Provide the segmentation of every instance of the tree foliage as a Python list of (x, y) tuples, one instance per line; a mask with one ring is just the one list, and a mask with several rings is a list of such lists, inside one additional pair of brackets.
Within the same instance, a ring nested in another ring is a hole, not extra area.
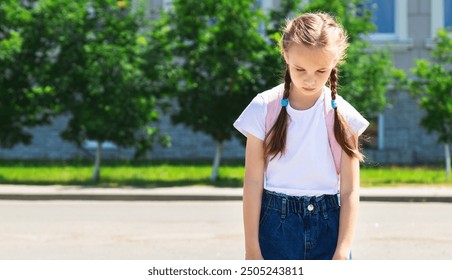
[[(56, 62), (52, 68), (54, 86), (58, 92), (63, 112), (69, 113), (70, 119), (67, 127), (62, 133), (62, 137), (80, 146), (87, 140), (96, 140), (99, 144), (109, 141), (120, 147), (136, 147), (136, 156), (142, 156), (152, 147), (158, 131), (156, 127), (149, 126), (150, 122), (158, 121), (157, 98), (162, 96), (152, 80), (155, 77), (148, 77), (149, 68), (156, 67), (145, 60), (145, 55), (150, 45), (144, 31), (147, 27), (143, 7), (138, 6), (132, 7), (131, 1), (98, 0), (96, 1), (76, 1), (80, 8), (73, 16), (73, 21), (66, 26), (70, 33), (59, 41), (59, 50)], [(67, 0), (59, 0), (49, 4), (56, 8), (61, 6)]]
[(423, 59), (416, 60), (416, 66), (411, 70), (415, 77), (410, 83), (410, 91), (419, 102), (419, 106), (426, 113), (421, 120), (421, 125), (429, 131), (438, 133), (438, 141), (441, 143), (452, 143), (452, 40), (449, 36), (446, 30), (442, 29), (438, 33), (436, 39), (436, 46), (431, 53), (434, 62)]
[[(67, 0), (49, 0), (21, 1), (9, 0), (1, 4), (1, 19), (7, 23), (1, 26), (0, 57), (2, 74), (0, 82), (2, 117), (2, 143), (8, 143), (12, 146), (17, 143), (12, 133), (18, 138), (23, 127), (38, 123), (41, 119), (49, 121), (49, 115), (64, 114), (70, 120), (60, 136), (82, 148), (88, 139), (99, 143), (96, 165), (97, 180), (101, 144), (108, 141), (119, 147), (132, 147), (136, 149), (136, 156), (142, 156), (152, 148), (156, 136), (160, 136), (157, 129), (149, 124), (158, 120), (158, 99), (165, 95), (158, 78), (160, 63), (149, 59), (151, 53), (157, 56), (161, 53), (153, 41), (151, 26), (145, 17), (145, 7), (142, 1), (92, 0), (71, 1)], [(24, 133), (22, 142), (30, 141), (31, 136)], [(168, 144), (168, 137), (160, 137), (164, 144)]]
[(50, 62), (43, 55), (47, 49), (39, 42), (45, 38), (40, 37), (39, 31), (40, 23), (35, 17), (36, 12), (33, 8), (32, 4), (24, 5), (15, 0), (8, 0), (0, 2), (0, 148), (11, 148), (20, 143), (25, 144), (31, 144), (32, 135), (25, 128), (48, 123), (53, 111), (54, 92), (48, 84), (42, 83), (37, 78)]
[[(142, 15), (131, 11), (130, 3), (126, 1), (101, 0), (95, 1), (78, 1), (57, 0), (46, 2), (42, 8), (62, 19), (67, 18), (62, 22), (55, 20), (55, 24), (64, 23), (64, 27), (60, 29), (51, 23), (44, 26), (51, 32), (61, 32), (55, 39), (55, 61), (50, 70), (51, 75), (49, 80), (58, 92), (58, 99), (62, 108), (62, 112), (69, 113), (70, 117), (68, 126), (62, 133), (63, 138), (73, 142), (80, 146), (88, 139), (100, 142), (110, 141), (121, 147), (127, 147), (134, 146), (137, 142), (146, 141), (152, 130), (137, 132), (148, 123), (157, 119), (157, 114), (154, 108), (156, 102), (155, 98), (149, 90), (148, 80), (143, 71), (145, 62), (142, 57), (142, 53), (147, 44), (147, 40), (139, 32), (142, 22)], [(57, 11), (66, 5), (74, 7), (73, 11), (67, 10), (63, 13)]]
[(266, 82), (256, 69), (264, 58), (269, 47), (258, 32), (258, 26), (261, 15), (254, 5), (254, 1), (250, 0), (228, 1), (224, 0), (218, 1), (199, 1), (189, 0), (187, 1), (174, 1), (174, 6), (168, 15), (168, 23), (171, 28), (169, 34), (174, 41), (174, 54), (179, 57), (178, 66), (180, 73), (181, 86), (178, 91), (178, 104), (180, 109), (173, 119), (177, 123), (182, 123), (196, 131), (201, 131), (211, 136), (218, 141), (222, 141), (230, 139), (234, 130), (231, 124), (249, 100), (250, 93), (255, 93), (262, 89)]
[(225, 140), (229, 140), (235, 133), (232, 123), (256, 93), (263, 90), (268, 84), (268, 79), (263, 75), (262, 66), (265, 60), (271, 58), (272, 48), (259, 32), (259, 24), (263, 21), (263, 17), (254, 0), (208, 0), (204, 1), (188, 0), (184, 1), (174, 0), (172, 9), (161, 18), (171, 30), (167, 33), (172, 43), (172, 51), (175, 56), (174, 67), (178, 69), (177, 76), (180, 83), (177, 91), (178, 110), (171, 119), (176, 123), (184, 124), (195, 131), (201, 131), (212, 137), (220, 147)]
[(421, 125), (430, 133), (435, 132), (438, 136), (438, 142), (444, 143), (445, 151), (445, 157), (446, 179), (449, 180), (451, 171), (451, 158), (449, 146), (452, 141), (452, 44), (452, 39), (445, 29), (440, 29), (437, 34), (435, 41), (436, 45), (431, 54), (433, 62), (423, 59), (416, 60), (416, 66), (411, 70), (415, 77), (408, 82), (410, 91), (414, 97), (418, 100), (420, 109), (424, 110), (425, 114), (421, 119)]

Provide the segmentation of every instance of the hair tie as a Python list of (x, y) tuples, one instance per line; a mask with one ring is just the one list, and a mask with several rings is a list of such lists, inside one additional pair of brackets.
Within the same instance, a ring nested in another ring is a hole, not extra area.
[(337, 108), (337, 104), (336, 100), (331, 100), (331, 105), (333, 109), (336, 109)]
[(288, 99), (287, 98), (283, 98), (281, 101), (282, 108), (283, 107), (287, 107), (288, 103)]

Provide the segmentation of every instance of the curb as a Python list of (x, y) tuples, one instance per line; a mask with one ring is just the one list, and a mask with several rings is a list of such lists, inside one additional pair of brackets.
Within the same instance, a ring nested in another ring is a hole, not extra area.
[(418, 202), (416, 203), (423, 202), (433, 202), (448, 203), (452, 203), (452, 197), (446, 196), (424, 196), (426, 197), (420, 196), (361, 196), (359, 201), (370, 202)]
[[(176, 186), (168, 188), (139, 189), (125, 186), (121, 188), (88, 188), (77, 186), (60, 186), (56, 185), (50, 186), (10, 185), (0, 185), (0, 201), (5, 200), (28, 201), (76, 200), (93, 201), (201, 201), (241, 201), (243, 193), (241, 188), (219, 188), (212, 186)], [(452, 187), (444, 186), (420, 186), (418, 187), (376, 187), (367, 189), (365, 188), (360, 190), (360, 201), (379, 202), (439, 202), (452, 203)]]

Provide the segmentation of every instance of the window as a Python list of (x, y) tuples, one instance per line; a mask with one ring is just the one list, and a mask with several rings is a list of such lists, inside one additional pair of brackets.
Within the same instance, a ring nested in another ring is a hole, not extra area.
[(412, 48), (414, 44), (412, 39), (408, 37), (408, 0), (367, 0), (366, 6), (374, 12), (374, 16), (372, 19), (377, 26), (378, 30), (374, 33), (369, 35), (367, 38), (375, 48), (388, 48), (392, 51), (405, 51)]
[(391, 41), (403, 47), (408, 47), (412, 46), (412, 41), (408, 37), (408, 0), (370, 0), (367, 5), (370, 8), (374, 15), (372, 19), (377, 27), (377, 32), (370, 35), (370, 41)]
[(448, 31), (452, 31), (452, 0), (444, 0), (444, 26)]
[(377, 32), (375, 33), (382, 34), (395, 34), (395, 0), (373, 0), (367, 4), (368, 8), (372, 11), (372, 19), (373, 23), (377, 26)]

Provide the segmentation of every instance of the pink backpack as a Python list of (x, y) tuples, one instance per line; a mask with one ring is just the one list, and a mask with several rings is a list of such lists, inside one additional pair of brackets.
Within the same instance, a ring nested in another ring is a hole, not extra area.
[[(331, 150), (337, 174), (340, 174), (340, 169), (341, 155), (342, 149), (336, 140), (334, 133), (334, 110), (331, 106), (331, 96), (328, 91), (325, 95), (325, 119), (327, 130), (329, 143)], [(284, 86), (280, 85), (272, 89), (269, 97), (269, 101), (267, 106), (267, 110), (265, 126), (265, 133), (267, 134), (276, 121), (282, 107), (281, 104), (282, 96), (283, 98)], [(336, 98), (337, 102), (343, 98), (337, 95)]]

